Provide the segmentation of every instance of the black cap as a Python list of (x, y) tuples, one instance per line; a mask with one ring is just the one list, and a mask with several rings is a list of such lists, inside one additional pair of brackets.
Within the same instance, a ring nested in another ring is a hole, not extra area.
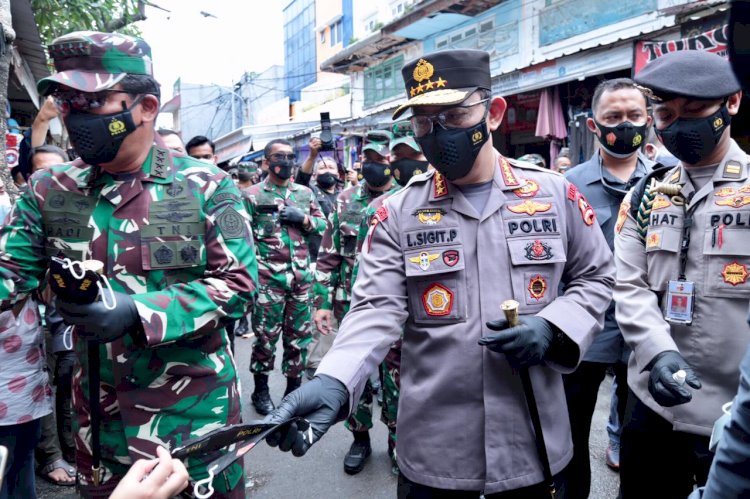
[(677, 97), (685, 97), (695, 99), (716, 99), (726, 97), (739, 91), (741, 87), (732, 70), (730, 62), (726, 59), (716, 54), (700, 50), (682, 50), (665, 54), (651, 62), (634, 77), (635, 82), (650, 91), (655, 101), (670, 100)]
[(489, 55), (486, 51), (476, 50), (447, 50), (424, 55), (407, 63), (402, 70), (408, 101), (397, 108), (393, 115), (393, 119), (397, 118), (407, 109), (414, 106), (433, 105), (454, 105), (462, 102), (478, 88), (491, 89), (491, 79), (489, 63)]

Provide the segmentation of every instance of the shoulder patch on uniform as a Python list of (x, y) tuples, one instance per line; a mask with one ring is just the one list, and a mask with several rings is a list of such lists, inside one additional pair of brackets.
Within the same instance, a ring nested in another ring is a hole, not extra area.
[(590, 226), (594, 224), (595, 220), (595, 213), (593, 208), (589, 204), (581, 192), (578, 193), (579, 198), (578, 201), (578, 205), (582, 215), (583, 220), (585, 224)]
[(446, 196), (449, 192), (446, 180), (444, 176), (437, 171), (434, 176), (433, 185), (433, 197), (438, 198)]
[(574, 184), (570, 183), (568, 186), (567, 192), (567, 196), (568, 200), (575, 202), (577, 198), (577, 188)]
[(379, 223), (383, 222), (387, 219), (389, 215), (386, 206), (381, 205), (376, 211), (372, 219), (370, 232), (367, 238), (367, 252), (369, 252), (371, 248), (372, 242), (372, 238), (376, 230)]
[(730, 160), (725, 164), (723, 172), (723, 177), (729, 179), (740, 179), (742, 172), (742, 167), (740, 163), (734, 160)]
[(615, 227), (616, 233), (620, 233), (625, 223), (629, 211), (631, 206), (630, 202), (625, 201), (621, 203), (618, 213), (618, 216)]
[(242, 201), (238, 195), (231, 192), (223, 192), (213, 195), (212, 199), (216, 204), (222, 201), (229, 200), (236, 202)]
[(169, 153), (167, 149), (156, 146), (155, 145), (151, 165), (151, 175), (159, 178), (166, 179), (169, 175)]
[(509, 162), (504, 157), (500, 156), (499, 161), (501, 171), (502, 175), (503, 181), (506, 187), (520, 187), (521, 185), (514, 173)]
[(241, 214), (231, 207), (228, 207), (217, 217), (216, 222), (224, 239), (226, 240), (243, 238), (246, 234), (245, 229), (245, 221)]

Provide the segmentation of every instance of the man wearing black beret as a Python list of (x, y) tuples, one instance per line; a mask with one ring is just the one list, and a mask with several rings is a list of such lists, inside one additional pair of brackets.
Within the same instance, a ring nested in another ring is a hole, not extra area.
[(750, 342), (750, 331), (745, 323), (750, 293), (750, 179), (748, 175), (748, 157), (730, 136), (731, 119), (738, 113), (742, 92), (727, 60), (705, 51), (682, 51), (664, 55), (647, 65), (634, 79), (652, 98), (656, 136), (680, 162), (675, 168), (658, 170), (635, 187), (625, 198), (616, 224), (615, 253), (617, 280), (614, 297), (620, 329), (634, 351), (629, 360), (628, 381), (630, 389), (621, 446), (621, 487), (623, 499), (650, 497), (665, 499), (686, 497), (696, 484), (704, 484), (713, 458), (707, 447), (714, 422), (722, 413), (722, 405), (733, 398), (738, 386), (740, 361)]
[[(335, 423), (353, 410), (368, 379), (403, 330), (401, 381), (396, 449), (399, 471), (398, 498), (550, 498), (551, 489), (564, 491), (565, 470), (573, 452), (561, 373), (573, 371), (602, 325), (614, 282), (611, 252), (595, 220), (594, 210), (576, 188), (555, 172), (503, 157), (493, 147), (492, 132), (500, 127), (506, 107), (504, 99), (492, 96), (488, 52), (469, 50), (453, 50), (423, 55), (402, 68), (408, 100), (395, 111), (394, 119), (408, 109), (415, 138), (434, 170), (413, 177), (406, 187), (389, 197), (376, 213), (363, 248), (350, 310), (341, 324), (336, 342), (322, 361), (314, 379), (285, 398), (269, 420), (277, 422), (298, 414), (311, 422), (311, 431), (288, 431), (270, 441), (300, 456)], [(500, 305), (513, 298), (521, 318), (518, 324), (504, 320)], [(558, 288), (563, 275), (568, 285), (563, 293)], [(531, 384), (537, 403), (528, 404)]]

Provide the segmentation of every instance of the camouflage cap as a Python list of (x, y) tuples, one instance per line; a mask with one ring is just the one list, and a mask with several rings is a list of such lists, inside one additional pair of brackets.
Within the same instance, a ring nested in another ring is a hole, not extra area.
[(415, 140), (411, 122), (410, 120), (401, 120), (394, 123), (391, 128), (393, 136), (389, 144), (389, 149), (394, 150), (399, 144), (405, 144), (410, 147), (415, 151), (422, 153), (421, 148)]
[(372, 130), (367, 133), (365, 138), (367, 142), (362, 149), (363, 153), (369, 150), (373, 151), (382, 156), (385, 157), (390, 153), (389, 144), (393, 137), (393, 134), (387, 130)]
[(150, 46), (142, 39), (115, 33), (105, 33), (89, 31), (78, 31), (56, 38), (48, 47), (49, 54), (58, 73), (42, 79), (37, 84), (38, 91), (45, 96), (58, 85), (62, 85), (85, 92), (95, 92), (111, 88), (123, 79), (127, 74), (138, 75), (153, 75)]

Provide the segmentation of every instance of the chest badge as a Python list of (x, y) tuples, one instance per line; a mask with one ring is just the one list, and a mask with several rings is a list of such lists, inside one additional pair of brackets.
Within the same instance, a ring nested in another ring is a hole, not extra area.
[(538, 301), (542, 299), (547, 291), (547, 283), (546, 279), (539, 274), (537, 274), (530, 279), (529, 283), (527, 288), (531, 297), (532, 298)]
[(526, 259), (536, 261), (542, 261), (551, 259), (553, 256), (551, 248), (548, 244), (540, 240), (536, 240), (529, 243), (525, 246), (525, 255)]
[[(738, 193), (737, 192), (734, 188), (730, 187), (723, 187), (715, 192), (714, 195), (717, 197), (725, 197), (734, 196)], [(744, 189), (750, 186), (747, 186), (740, 189), (740, 192), (748, 192), (741, 189)]]
[(435, 225), (439, 223), (445, 214), (445, 210), (438, 208), (429, 208), (425, 209), (420, 209), (416, 210), (413, 214), (418, 220), (422, 224), (431, 225)]
[(748, 274), (747, 266), (736, 261), (725, 266), (721, 273), (723, 277), (724, 282), (733, 285), (731, 286), (736, 286), (740, 284), (744, 284), (747, 280)]
[(735, 196), (735, 197), (724, 199), (716, 200), (714, 204), (721, 206), (726, 206), (734, 208), (739, 208), (750, 204), (750, 196)]
[(662, 196), (658, 196), (654, 201), (652, 206), (652, 210), (658, 210), (667, 208), (671, 206), (673, 204), (667, 198)]
[(525, 179), (525, 182), (523, 186), (519, 188), (512, 191), (515, 195), (521, 198), (531, 198), (537, 195), (540, 188), (538, 183), (533, 180)]
[(451, 314), (454, 298), (454, 292), (441, 284), (435, 283), (424, 291), (422, 297), (423, 306), (428, 316), (439, 317)]
[(442, 259), (445, 264), (449, 267), (453, 267), (459, 262), (460, 256), (458, 250), (447, 250), (442, 253)]
[(508, 210), (514, 213), (519, 214), (525, 213), (531, 216), (537, 213), (547, 212), (551, 209), (552, 205), (551, 203), (542, 203), (531, 200), (527, 200), (523, 202), (512, 206), (508, 206)]
[(647, 249), (656, 248), (661, 248), (661, 232), (655, 232), (648, 235), (647, 239), (646, 244)]
[(422, 252), (417, 256), (409, 258), (409, 262), (416, 264), (423, 270), (428, 270), (432, 262), (438, 258), (439, 258), (439, 254), (430, 254), (426, 252)]

